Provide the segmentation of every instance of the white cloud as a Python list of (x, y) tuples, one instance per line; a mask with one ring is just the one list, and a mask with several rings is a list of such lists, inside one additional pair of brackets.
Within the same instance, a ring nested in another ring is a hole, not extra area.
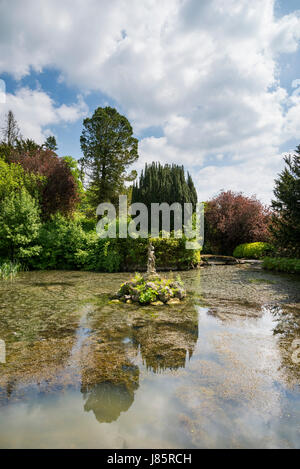
[(41, 90), (32, 90), (26, 87), (18, 89), (15, 94), (7, 94), (5, 104), (1, 106), (1, 117), (4, 119), (6, 112), (11, 109), (14, 113), (22, 134), (26, 138), (31, 138), (35, 140), (39, 143), (43, 143), (46, 136), (53, 133), (48, 126), (74, 122), (87, 114), (87, 107), (80, 95), (78, 98), (78, 102), (69, 106), (65, 105), (57, 106), (47, 93)]
[[(280, 166), (279, 148), (286, 140), (300, 136), (299, 99), (290, 99), (278, 81), (279, 59), (281, 53), (294, 53), (298, 49), (300, 37), (300, 13), (296, 12), (278, 19), (274, 15), (274, 0), (153, 0), (117, 0), (64, 0), (46, 0), (39, 2), (32, 0), (2, 0), (0, 4), (0, 72), (8, 72), (19, 78), (29, 73), (31, 69), (42, 70), (45, 66), (57, 68), (66, 84), (78, 86), (83, 94), (93, 90), (100, 90), (115, 100), (121, 111), (126, 113), (137, 132), (152, 126), (161, 126), (164, 137), (147, 137), (140, 144), (141, 162), (156, 160), (183, 163), (191, 170), (195, 178), (199, 177), (198, 186), (200, 193), (202, 185), (201, 177), (214, 173), (214, 182), (225, 188), (235, 187), (247, 191), (252, 189), (265, 200), (270, 199), (274, 177)], [(79, 103), (72, 107), (56, 108), (52, 103), (29, 124), (37, 129), (52, 123), (52, 115), (61, 120), (75, 119), (81, 112)], [(250, 170), (257, 172), (251, 184), (248, 174)], [(206, 193), (215, 192), (213, 185)]]

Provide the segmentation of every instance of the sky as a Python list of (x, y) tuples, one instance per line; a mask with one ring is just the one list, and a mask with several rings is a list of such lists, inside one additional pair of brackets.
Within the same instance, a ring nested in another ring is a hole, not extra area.
[[(98, 106), (113, 106), (128, 118), (139, 141), (139, 159), (135, 167), (140, 171), (146, 162), (181, 163), (192, 174), (200, 200), (207, 200), (222, 190), (241, 191), (247, 195), (255, 195), (266, 204), (270, 203), (275, 178), (283, 167), (283, 155), (293, 151), (300, 143), (300, 0), (190, 0), (25, 0), (0, 0), (0, 115), (1, 121), (9, 109), (13, 109), (23, 135), (42, 143), (48, 135), (56, 135), (60, 154), (81, 158), (80, 139), (83, 118), (91, 115)], [(1, 85), (7, 89), (4, 100)]]

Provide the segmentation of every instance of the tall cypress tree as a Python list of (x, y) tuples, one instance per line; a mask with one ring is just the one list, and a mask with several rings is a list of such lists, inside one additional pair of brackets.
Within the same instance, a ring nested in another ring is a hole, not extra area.
[[(171, 205), (176, 202), (181, 204), (183, 206), (184, 203), (192, 203), (194, 211), (195, 210), (197, 201), (197, 193), (191, 176), (189, 173), (186, 180), (184, 167), (173, 164), (164, 166), (159, 163), (154, 162), (150, 165), (146, 164), (144, 170), (142, 171), (138, 182), (134, 184), (132, 192), (132, 203), (138, 202), (143, 203), (147, 206), (149, 213), (149, 228), (151, 225), (151, 203), (161, 203), (165, 202)], [(173, 220), (171, 220), (171, 229), (173, 229)], [(161, 219), (160, 221), (160, 230), (161, 228)]]

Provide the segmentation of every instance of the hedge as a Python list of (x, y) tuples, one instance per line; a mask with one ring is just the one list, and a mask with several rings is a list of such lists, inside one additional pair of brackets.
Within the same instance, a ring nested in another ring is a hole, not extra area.
[[(133, 239), (129, 237), (125, 239), (99, 238), (95, 231), (86, 231), (79, 220), (65, 218), (60, 215), (56, 215), (48, 222), (43, 225), (37, 242), (41, 248), (39, 255), (31, 258), (28, 262), (29, 267), (37, 270), (58, 269), (71, 270), (69, 269), (106, 272), (130, 271), (145, 270), (147, 263), (148, 239), (143, 238)], [(200, 262), (200, 251), (190, 250), (185, 249), (186, 237), (178, 239), (171, 237), (150, 239), (155, 248), (156, 263), (158, 270), (184, 270), (196, 267)]]
[(279, 272), (297, 273), (298, 275), (300, 272), (300, 259), (280, 258), (275, 258), (265, 257), (263, 264), (263, 269)]

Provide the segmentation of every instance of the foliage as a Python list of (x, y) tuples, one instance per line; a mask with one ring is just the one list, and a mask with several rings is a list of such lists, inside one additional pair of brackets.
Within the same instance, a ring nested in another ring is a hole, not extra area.
[(42, 149), (42, 147), (33, 140), (31, 139), (25, 139), (21, 138), (16, 140), (13, 147), (13, 151), (14, 151), (20, 154), (25, 153), (35, 154), (37, 151)]
[(241, 194), (230, 191), (225, 192), (223, 191), (218, 196), (211, 200), (206, 204), (205, 217), (205, 241), (209, 243), (214, 254), (224, 254), (231, 255), (235, 247), (241, 244), (261, 241), (265, 242), (270, 238), (269, 229), (270, 215), (268, 209), (264, 206), (254, 197), (246, 197)]
[(13, 279), (20, 271), (24, 270), (24, 268), (21, 263), (17, 262), (19, 261), (13, 261), (8, 260), (4, 261), (0, 261), (0, 279), (3, 280)]
[(86, 258), (86, 264), (85, 269), (88, 270), (104, 272), (117, 272), (123, 269), (121, 268), (122, 260), (122, 255), (120, 251), (120, 247), (117, 240), (113, 239), (99, 239), (96, 235), (95, 238), (91, 240), (88, 251), (88, 255)]
[(79, 270), (77, 269), (106, 272), (114, 272), (120, 270), (121, 258), (116, 241), (112, 239), (99, 239), (95, 231), (86, 233), (82, 227), (81, 223), (78, 219), (66, 218), (59, 214), (51, 216), (51, 219), (45, 222), (40, 230), (39, 243), (42, 247), (39, 257), (31, 260), (31, 268), (44, 270), (51, 269), (61, 269), (65, 270), (70, 269)]
[(41, 175), (46, 177), (46, 183), (43, 188), (42, 195), (42, 212), (43, 218), (48, 218), (53, 214), (57, 212), (67, 215), (73, 212), (77, 205), (79, 200), (77, 185), (67, 163), (50, 150), (40, 149), (35, 152), (19, 153), (15, 150), (10, 157), (11, 162), (20, 164), (27, 172)]
[(42, 225), (40, 232), (38, 241), (42, 248), (41, 252), (38, 258), (33, 258), (31, 262), (31, 267), (44, 270), (49, 269), (75, 269), (80, 268), (81, 264), (80, 260), (76, 257), (79, 252), (86, 247), (86, 235), (81, 226), (77, 221), (63, 217), (60, 213), (54, 215)]
[(84, 189), (83, 184), (81, 180), (81, 173), (78, 167), (78, 160), (77, 160), (71, 156), (65, 156), (61, 158), (65, 161), (65, 162), (69, 168), (75, 181), (77, 185), (77, 190), (81, 197), (84, 195)]
[(151, 302), (155, 301), (157, 298), (157, 292), (152, 288), (146, 288), (144, 292), (143, 290), (140, 294), (139, 301), (142, 304), (148, 304)]
[(300, 259), (284, 258), (272, 258), (268, 257), (264, 259), (263, 266), (264, 269), (269, 270), (280, 272), (295, 273), (300, 274)]
[(0, 201), (6, 197), (21, 189), (21, 188), (25, 188), (36, 200), (40, 199), (43, 188), (46, 182), (46, 178), (37, 174), (29, 173), (24, 170), (20, 164), (11, 164), (7, 163), (0, 158)]
[[(96, 222), (91, 223), (91, 220), (84, 220), (82, 215), (78, 214), (73, 218), (66, 218), (59, 214), (56, 214), (43, 224), (40, 231), (38, 242), (42, 249), (38, 257), (33, 258), (30, 262), (31, 267), (37, 269), (76, 269), (105, 272), (129, 271), (146, 268), (147, 261), (148, 239), (139, 238), (135, 240), (131, 238), (123, 239), (98, 238), (95, 230)], [(170, 269), (184, 269), (197, 266), (200, 261), (200, 252), (185, 249), (185, 239), (171, 239), (152, 239), (155, 248), (157, 268)]]
[(98, 107), (91, 118), (86, 118), (83, 122), (84, 128), (80, 140), (83, 153), (82, 164), (88, 180), (88, 193), (91, 204), (95, 208), (102, 202), (110, 202), (115, 203), (119, 194), (124, 190), (124, 182), (135, 179), (136, 175), (135, 171), (128, 175), (126, 173), (127, 167), (133, 163), (138, 159), (138, 143), (137, 139), (133, 137), (133, 131), (129, 122), (126, 117), (119, 114), (116, 109), (109, 107), (102, 108)]
[(3, 258), (7, 256), (12, 260), (25, 260), (37, 255), (40, 251), (40, 247), (37, 243), (37, 239), (39, 234), (40, 226), (39, 210), (36, 202), (23, 187), (21, 190), (6, 197), (0, 203), (0, 253)]
[[(186, 241), (185, 237), (177, 239), (171, 236), (170, 238), (151, 238), (151, 242), (155, 248), (156, 264), (157, 268), (167, 270), (182, 270), (196, 267), (200, 262), (200, 251), (186, 249), (185, 245)], [(124, 270), (132, 271), (133, 270), (141, 270), (146, 266), (148, 245), (149, 240), (146, 238), (140, 238), (136, 239), (128, 238), (124, 240), (119, 238), (118, 242), (123, 258), (122, 266)]]
[(261, 242), (258, 242), (254, 243), (247, 243), (240, 245), (236, 247), (233, 253), (233, 256), (238, 258), (255, 259), (260, 259), (264, 257), (268, 254), (269, 254), (272, 249), (272, 247), (269, 243)]
[(289, 155), (284, 158), (286, 166), (275, 182), (275, 187), (274, 192), (275, 198), (272, 202), (272, 207), (274, 211), (273, 222), (271, 228), (279, 254), (288, 257), (300, 257), (300, 144), (296, 150), (293, 156)]
[(43, 146), (47, 149), (52, 150), (50, 151), (56, 152), (58, 150), (57, 141), (56, 143), (56, 138), (53, 136), (49, 136), (45, 141), (44, 145)]
[[(170, 206), (174, 203), (180, 203), (183, 208), (183, 203), (192, 203), (194, 211), (197, 203), (197, 193), (190, 174), (189, 173), (186, 181), (184, 167), (173, 164), (163, 166), (159, 163), (153, 163), (150, 165), (146, 164), (144, 169), (141, 174), (138, 183), (134, 184), (132, 188), (132, 203), (143, 203), (147, 206), (149, 215), (149, 224), (148, 229), (150, 232), (151, 222), (151, 203), (168, 203)], [(172, 214), (171, 225), (171, 231), (175, 228)], [(162, 221), (160, 216), (159, 230), (162, 230)]]
[(6, 142), (1, 141), (0, 144), (0, 158), (4, 160), (5, 162), (9, 161), (10, 157), (14, 150), (14, 147), (5, 143)]

